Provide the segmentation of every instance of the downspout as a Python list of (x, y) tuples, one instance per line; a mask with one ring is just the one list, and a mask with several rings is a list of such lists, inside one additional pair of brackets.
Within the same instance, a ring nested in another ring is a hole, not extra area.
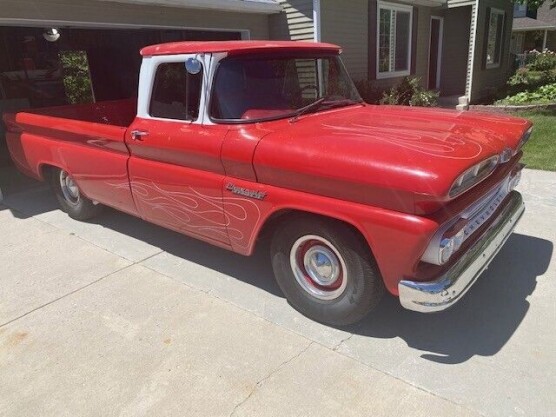
[[(313, 0), (313, 17), (314, 39), (315, 42), (321, 42), (321, 0)], [(321, 61), (318, 65), (318, 78), (319, 94), (321, 97), (324, 96), (324, 70)]]
[(314, 37), (314, 41), (317, 42), (321, 42), (321, 1), (319, 0), (313, 0), (313, 21)]
[(471, 102), (472, 98), (472, 91), (475, 61), (476, 42), (479, 10), (479, 0), (476, 0), (474, 5), (472, 5), (472, 20), (470, 24), (470, 37), (468, 59), (468, 82), (466, 86), (465, 94), (467, 98), (467, 104)]

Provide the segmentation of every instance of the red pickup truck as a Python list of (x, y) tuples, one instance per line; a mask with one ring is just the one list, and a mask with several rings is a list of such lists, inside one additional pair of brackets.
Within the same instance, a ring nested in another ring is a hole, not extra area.
[(342, 325), (358, 321), (377, 305), (385, 289), (398, 297), (405, 308), (422, 312), (440, 311), (454, 304), (472, 285), (509, 237), (525, 208), (520, 194), (513, 190), (520, 177), (522, 147), (531, 134), (531, 123), (518, 118), (447, 110), (368, 105), (361, 100), (340, 59), (340, 47), (331, 44), (292, 42), (239, 41), (235, 42), (181, 42), (144, 47), (137, 100), (58, 107), (5, 115), (9, 152), (21, 172), (50, 182), (63, 210), (76, 219), (92, 218), (105, 205), (244, 255), (250, 255), (260, 235), (271, 236), (271, 262), (279, 285), (292, 305), (307, 316), (324, 323)]

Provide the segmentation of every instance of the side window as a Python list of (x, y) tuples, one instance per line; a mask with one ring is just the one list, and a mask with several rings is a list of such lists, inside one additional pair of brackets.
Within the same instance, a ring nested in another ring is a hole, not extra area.
[(159, 65), (156, 72), (151, 99), (149, 112), (152, 117), (180, 120), (194, 121), (198, 118), (202, 83), (202, 71), (194, 75), (187, 72), (183, 62), (176, 63), (164, 63)]

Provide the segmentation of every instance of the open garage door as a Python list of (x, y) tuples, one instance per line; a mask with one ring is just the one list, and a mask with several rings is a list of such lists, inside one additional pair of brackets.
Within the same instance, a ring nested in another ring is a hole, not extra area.
[[(122, 99), (133, 97), (137, 94), (138, 77), (141, 61), (139, 50), (144, 46), (158, 43), (188, 40), (196, 41), (213, 40), (239, 40), (245, 35), (242, 31), (231, 31), (172, 29), (126, 29), (82, 28), (59, 28), (59, 36), (48, 36), (45, 28), (4, 26), (0, 28), (0, 113), (18, 110), (24, 108), (37, 108), (76, 103)], [(5, 144), (3, 126), (0, 126), (0, 165), (10, 161)]]

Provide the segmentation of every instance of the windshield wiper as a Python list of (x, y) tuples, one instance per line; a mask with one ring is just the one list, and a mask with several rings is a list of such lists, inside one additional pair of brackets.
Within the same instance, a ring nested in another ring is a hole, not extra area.
[(361, 98), (360, 100), (348, 99), (348, 98), (336, 100), (330, 100), (330, 97), (325, 96), (295, 111), (295, 115), (289, 120), (292, 123), (298, 121), (299, 117), (311, 111), (316, 109), (325, 107), (327, 108), (340, 107), (348, 105), (362, 103), (363, 101)]

